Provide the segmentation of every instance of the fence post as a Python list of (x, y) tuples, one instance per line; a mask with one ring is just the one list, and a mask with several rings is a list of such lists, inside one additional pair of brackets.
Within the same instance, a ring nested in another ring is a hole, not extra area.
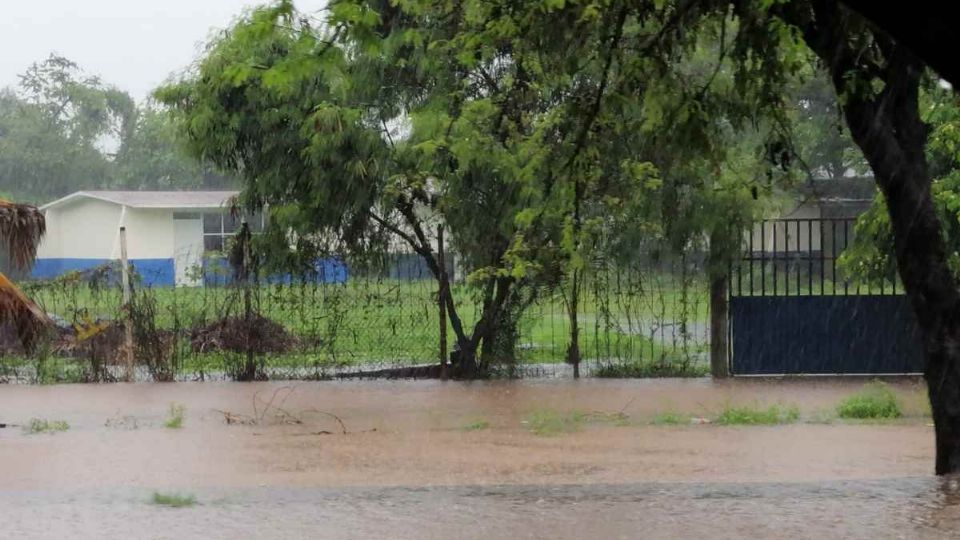
[(710, 354), (711, 374), (713, 378), (725, 378), (729, 376), (728, 359), (728, 276), (726, 271), (729, 265), (722, 264), (726, 256), (722, 248), (722, 242), (716, 230), (710, 237), (710, 250), (708, 268), (710, 295)]
[(133, 327), (131, 300), (131, 290), (127, 251), (126, 231), (124, 225), (119, 228), (121, 264), (121, 273), (123, 296), (123, 306), (125, 333), (126, 363), (126, 377), (127, 381), (133, 381), (134, 373)]
[(439, 315), (439, 346), (440, 376), (442, 380), (448, 378), (447, 367), (447, 327), (446, 306), (447, 284), (447, 271), (445, 262), (444, 229), (442, 224), (438, 226), (437, 234), (438, 240), (438, 263), (440, 268), (438, 301)]

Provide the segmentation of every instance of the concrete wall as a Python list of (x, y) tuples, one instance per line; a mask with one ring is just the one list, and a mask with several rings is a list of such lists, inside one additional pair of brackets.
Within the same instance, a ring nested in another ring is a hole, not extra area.
[(38, 249), (38, 258), (44, 259), (55, 258), (110, 259), (120, 222), (121, 206), (94, 199), (81, 199), (72, 203), (46, 210), (47, 233)]
[[(146, 285), (174, 285), (176, 281), (176, 235), (172, 209), (147, 209), (127, 207), (125, 212), (122, 205), (90, 198), (79, 198), (46, 210), (48, 231), (39, 248), (37, 261), (30, 275), (35, 279), (50, 279), (70, 271), (83, 271), (120, 258), (119, 228), (125, 225), (127, 233), (128, 258)], [(396, 253), (390, 263), (387, 273), (391, 279), (434, 279), (421, 258), (409, 253), (410, 247), (403, 243), (395, 242)], [(321, 282), (338, 283), (348, 280), (349, 271), (343, 263), (334, 259), (324, 259), (316, 263), (316, 279)], [(218, 285), (229, 281), (229, 272), (223, 261), (209, 262), (204, 260), (204, 284)], [(460, 272), (455, 272), (454, 255), (450, 253), (447, 263), (454, 280), (460, 278)], [(269, 277), (268, 282), (290, 282), (292, 277), (283, 275)], [(431, 243), (436, 250), (435, 228), (429, 231)], [(197, 245), (203, 246), (202, 238), (198, 238)], [(204, 210), (194, 210), (199, 215)]]
[[(128, 208), (124, 219), (127, 235), (128, 257), (132, 259), (147, 259), (172, 258), (174, 253), (174, 238), (173, 211), (168, 209), (142, 209)], [(113, 257), (119, 259), (119, 242)]]
[(69, 271), (81, 271), (120, 258), (119, 227), (124, 225), (127, 229), (128, 258), (147, 285), (172, 285), (174, 281), (172, 210), (128, 208), (125, 213), (121, 205), (95, 199), (83, 198), (46, 210), (47, 232), (38, 250), (38, 257), (31, 276), (40, 279), (49, 279)]

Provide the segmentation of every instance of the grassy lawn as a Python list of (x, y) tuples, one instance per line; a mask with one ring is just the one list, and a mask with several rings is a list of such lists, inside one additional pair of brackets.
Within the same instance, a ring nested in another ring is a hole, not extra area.
[[(300, 351), (266, 357), (268, 367), (312, 367), (371, 363), (403, 364), (432, 362), (438, 358), (439, 328), (435, 282), (428, 280), (417, 281), (352, 279), (343, 284), (263, 285), (255, 290), (256, 311), (284, 326), (305, 343)], [(592, 286), (585, 287), (579, 315), (581, 356), (586, 360), (655, 361), (696, 356), (706, 351), (708, 307), (706, 286), (693, 282), (685, 292), (671, 276), (646, 279), (643, 287), (608, 287), (600, 293)], [(140, 291), (154, 301), (157, 326), (188, 335), (190, 329), (242, 311), (241, 296), (236, 289), (221, 287), (178, 288), (158, 287)], [(73, 323), (118, 318), (122, 297), (118, 287), (95, 289), (83, 284), (52, 283), (48, 284), (26, 284), (25, 290), (43, 309)], [(555, 295), (541, 299), (522, 316), (517, 351), (521, 362), (563, 362), (569, 338), (569, 323), (562, 297)], [(192, 353), (185, 338), (180, 340), (182, 370), (193, 372), (217, 370), (226, 361), (224, 353)], [(455, 284), (451, 288), (466, 329), (471, 328), (479, 313), (477, 291), (466, 284)], [(453, 349), (454, 333), (448, 324), (448, 351)]]

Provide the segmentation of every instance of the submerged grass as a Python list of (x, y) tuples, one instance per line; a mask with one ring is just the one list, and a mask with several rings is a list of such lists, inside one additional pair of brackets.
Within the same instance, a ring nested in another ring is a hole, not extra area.
[(32, 418), (29, 422), (23, 429), (28, 434), (50, 433), (63, 432), (69, 430), (69, 425), (66, 421), (58, 420), (51, 420), (35, 418)]
[(866, 386), (863, 390), (845, 399), (838, 405), (836, 410), (839, 417), (845, 419), (898, 419), (902, 414), (900, 406), (895, 394), (884, 382), (874, 381)]
[(465, 431), (477, 431), (486, 429), (490, 427), (490, 423), (486, 420), (480, 419), (467, 424), (461, 428)]
[(722, 425), (771, 425), (793, 423), (798, 420), (800, 415), (799, 408), (795, 406), (772, 405), (766, 408), (749, 406), (727, 407), (716, 418), (715, 423)]
[(605, 412), (601, 411), (589, 412), (575, 411), (564, 413), (546, 409), (540, 409), (531, 413), (524, 422), (529, 431), (539, 436), (551, 436), (578, 431), (586, 424), (597, 424), (621, 427), (630, 425), (630, 416), (622, 412)]
[(692, 418), (688, 415), (683, 415), (679, 413), (667, 411), (656, 415), (651, 419), (651, 424), (656, 425), (682, 425), (689, 424)]
[(168, 494), (157, 492), (153, 492), (151, 502), (156, 505), (177, 508), (190, 507), (196, 504), (196, 498), (192, 495), (184, 495), (172, 493)]
[(167, 420), (163, 424), (165, 428), (172, 429), (178, 429), (182, 427), (185, 416), (186, 409), (184, 405), (176, 403), (171, 403), (169, 408)]
[(543, 409), (534, 411), (530, 414), (525, 422), (527, 424), (529, 431), (539, 436), (551, 436), (578, 431), (582, 426), (586, 418), (581, 412), (573, 412), (562, 414), (556, 411)]
[(593, 372), (593, 376), (603, 378), (658, 378), (703, 377), (709, 373), (709, 366), (703, 363), (695, 363), (678, 360), (672, 361), (667, 360), (659, 362), (641, 361), (642, 362), (611, 363), (600, 365)]

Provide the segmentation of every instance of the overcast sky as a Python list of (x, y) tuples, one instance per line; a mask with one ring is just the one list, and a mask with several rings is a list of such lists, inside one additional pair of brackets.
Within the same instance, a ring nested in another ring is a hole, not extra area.
[[(202, 45), (215, 29), (222, 29), (246, 9), (267, 1), (247, 0), (0, 0), (0, 87), (17, 85), (19, 75), (32, 63), (41, 60), (53, 51), (76, 62), (89, 74), (99, 75), (104, 81), (127, 91), (137, 99), (142, 100), (172, 73), (180, 71), (195, 59)], [(325, 0), (296, 0), (297, 7), (305, 11), (315, 11), (325, 4)]]

